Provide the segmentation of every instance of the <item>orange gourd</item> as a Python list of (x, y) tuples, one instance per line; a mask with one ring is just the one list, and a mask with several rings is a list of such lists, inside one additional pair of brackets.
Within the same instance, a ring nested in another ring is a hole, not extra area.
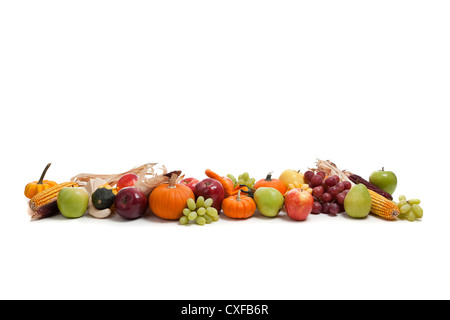
[(176, 184), (177, 176), (179, 175), (173, 174), (170, 179), (169, 183), (160, 185), (152, 191), (149, 197), (149, 206), (151, 211), (157, 216), (163, 219), (172, 220), (180, 219), (183, 215), (183, 210), (186, 206), (186, 201), (190, 198), (196, 199), (192, 190), (187, 185)]
[(225, 197), (229, 197), (235, 195), (237, 195), (238, 191), (239, 190), (243, 188), (243, 186), (236, 186), (235, 188), (233, 183), (230, 178), (224, 177), (223, 177), (214, 172), (210, 169), (206, 169), (205, 172), (206, 176), (207, 176), (212, 179), (219, 181), (222, 185), (224, 189), (225, 193)]
[(261, 187), (270, 187), (276, 189), (283, 195), (287, 192), (286, 187), (283, 182), (278, 179), (272, 179), (272, 173), (274, 172), (270, 172), (267, 176), (266, 179), (262, 179), (256, 182), (253, 187), (255, 190)]
[(251, 197), (245, 196), (241, 196), (241, 190), (239, 190), (237, 195), (226, 198), (222, 203), (222, 209), (224, 214), (228, 217), (236, 219), (245, 219), (251, 217), (255, 213), (256, 209), (256, 205), (254, 201)]
[(41, 192), (47, 189), (56, 185), (58, 184), (54, 181), (44, 180), (45, 175), (47, 171), (51, 165), (51, 163), (49, 163), (45, 168), (39, 180), (29, 183), (25, 186), (24, 195), (29, 199)]

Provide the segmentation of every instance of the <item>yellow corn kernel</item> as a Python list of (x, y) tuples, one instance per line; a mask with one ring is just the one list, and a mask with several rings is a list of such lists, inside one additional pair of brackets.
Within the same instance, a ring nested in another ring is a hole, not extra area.
[(78, 184), (73, 182), (64, 182), (49, 188), (43, 191), (36, 195), (30, 200), (29, 205), (32, 210), (35, 211), (42, 206), (56, 200), (59, 192), (62, 189), (66, 187), (78, 187)]
[(395, 220), (399, 215), (399, 209), (397, 205), (396, 204), (377, 193), (369, 189), (369, 193), (372, 199), (372, 204), (371, 211), (372, 213), (382, 217), (389, 220)]

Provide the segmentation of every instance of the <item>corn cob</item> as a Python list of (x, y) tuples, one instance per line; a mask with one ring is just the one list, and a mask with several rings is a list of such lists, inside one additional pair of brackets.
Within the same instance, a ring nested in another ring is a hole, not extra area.
[(393, 199), (392, 195), (388, 193), (359, 176), (354, 174), (351, 174), (348, 178), (350, 179), (349, 180), (356, 184), (358, 184), (360, 183), (365, 185), (368, 189), (373, 191), (381, 195), (387, 199), (389, 200), (393, 200)]
[(78, 184), (73, 182), (64, 182), (47, 189), (34, 196), (30, 201), (29, 204), (31, 210), (35, 212), (42, 207), (57, 200), (57, 197), (60, 190), (66, 187), (78, 187)]
[(50, 202), (41, 206), (34, 211), (32, 213), (31, 217), (31, 221), (34, 221), (42, 219), (53, 216), (60, 213), (59, 209), (57, 205), (57, 200)]
[(399, 209), (397, 205), (393, 202), (389, 200), (377, 193), (372, 190), (368, 189), (370, 195), (372, 199), (371, 213), (372, 213), (389, 220), (395, 220), (399, 215)]

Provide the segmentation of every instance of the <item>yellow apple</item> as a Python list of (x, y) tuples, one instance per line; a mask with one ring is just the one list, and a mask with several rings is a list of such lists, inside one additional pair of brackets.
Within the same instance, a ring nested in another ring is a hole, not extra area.
[(295, 183), (300, 184), (300, 185), (305, 183), (304, 180), (304, 175), (298, 169), (298, 171), (290, 169), (286, 169), (288, 170), (283, 171), (279, 178), (279, 180), (283, 182), (287, 189), (288, 188), (289, 184), (293, 184)]

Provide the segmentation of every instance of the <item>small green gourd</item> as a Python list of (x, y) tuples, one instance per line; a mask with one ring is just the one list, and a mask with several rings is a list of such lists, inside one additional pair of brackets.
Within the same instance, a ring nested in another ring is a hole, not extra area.
[(94, 191), (92, 195), (92, 203), (95, 208), (99, 210), (107, 209), (111, 207), (114, 203), (116, 194), (115, 195), (114, 189), (109, 186), (110, 185), (104, 185), (106, 186), (101, 186)]

